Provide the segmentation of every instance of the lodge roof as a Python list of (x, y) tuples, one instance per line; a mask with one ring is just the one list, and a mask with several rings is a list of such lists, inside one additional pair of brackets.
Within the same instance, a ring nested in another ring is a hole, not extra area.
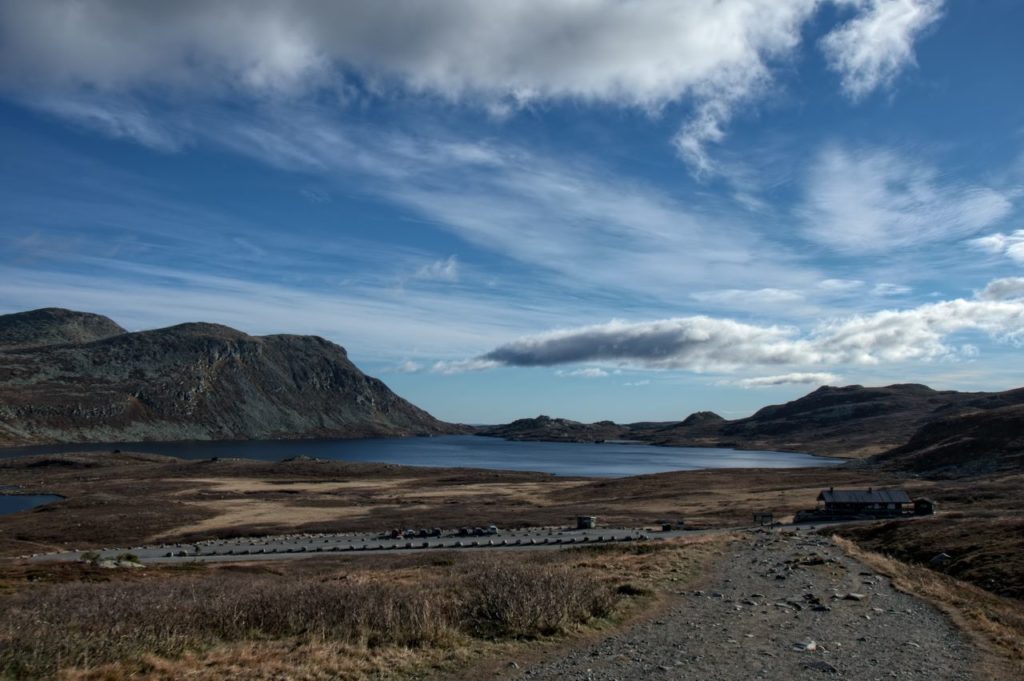
[(899, 504), (907, 504), (912, 503), (910, 498), (906, 491), (900, 489), (882, 490), (844, 490), (828, 489), (821, 491), (817, 500), (829, 503), (856, 504), (894, 503)]

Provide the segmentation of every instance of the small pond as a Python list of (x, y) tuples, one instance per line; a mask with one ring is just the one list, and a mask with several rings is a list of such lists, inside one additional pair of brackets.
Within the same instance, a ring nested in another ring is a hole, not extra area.
[(55, 495), (22, 495), (0, 494), (0, 516), (14, 513), (61, 500), (62, 497)]

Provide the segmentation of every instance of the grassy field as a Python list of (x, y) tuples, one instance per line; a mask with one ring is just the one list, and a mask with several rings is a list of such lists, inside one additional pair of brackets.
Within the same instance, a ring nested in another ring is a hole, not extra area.
[(607, 546), (568, 551), (494, 555), (446, 553), (362, 559), (315, 559), (271, 566), (241, 565), (106, 571), (83, 564), (58, 566), (9, 566), (0, 573), (0, 675), (10, 678), (125, 679), (142, 675), (151, 678), (229, 679), (244, 669), (245, 678), (290, 679), (407, 677), (431, 668), (450, 669), (488, 655), (505, 654), (538, 639), (561, 639), (620, 622), (655, 604), (665, 583), (677, 587), (694, 581), (721, 549), (722, 538), (647, 546)]

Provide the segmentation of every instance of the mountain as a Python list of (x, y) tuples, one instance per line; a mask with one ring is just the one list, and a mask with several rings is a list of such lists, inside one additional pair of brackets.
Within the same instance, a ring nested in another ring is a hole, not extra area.
[[(698, 412), (679, 422), (618, 425), (608, 422), (588, 424), (546, 417), (518, 421), (508, 425), (492, 427), (481, 433), (514, 439), (595, 441), (607, 439), (631, 439), (662, 445), (716, 447), (813, 452), (825, 455), (865, 458), (902, 447), (919, 434), (923, 439), (947, 432), (936, 426), (934, 431), (920, 430), (929, 424), (948, 423), (948, 428), (965, 427), (976, 422), (969, 418), (958, 420), (961, 416), (1024, 405), (1024, 388), (996, 393), (937, 391), (919, 384), (899, 384), (882, 387), (847, 386), (841, 387), (823, 387), (786, 404), (766, 406), (747, 418), (727, 420), (711, 412)], [(985, 422), (979, 415), (977, 423)]]
[(348, 358), (345, 349), (320, 337), (291, 335), (251, 336), (226, 326), (192, 323), (130, 334), (105, 317), (65, 310), (48, 309), (0, 316), (0, 443), (8, 445), (57, 442), (403, 436), (463, 432), (464, 428), (442, 422), (393, 393), (381, 380), (363, 374)]
[(702, 423), (697, 427), (683, 423), (651, 435), (660, 444), (703, 444), (734, 445), (750, 448), (797, 450), (853, 456), (874, 454), (905, 443), (922, 423), (956, 404), (961, 394), (952, 391), (940, 392), (922, 385), (901, 384), (884, 387), (866, 387), (855, 385), (840, 387), (822, 387), (800, 398), (784, 404), (767, 406), (746, 418), (720, 422), (712, 430)]

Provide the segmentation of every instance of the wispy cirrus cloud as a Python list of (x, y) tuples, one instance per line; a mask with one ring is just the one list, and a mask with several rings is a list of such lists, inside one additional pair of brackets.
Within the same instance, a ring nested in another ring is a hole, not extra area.
[(834, 145), (824, 149), (812, 164), (807, 177), (804, 200), (800, 211), (806, 236), (839, 252), (855, 255), (876, 254), (895, 248), (908, 247), (967, 236), (995, 223), (1011, 213), (1013, 194), (988, 187), (946, 179), (933, 167), (882, 148), (852, 149)]
[(977, 249), (992, 254), (1006, 257), (1019, 264), (1024, 264), (1024, 228), (1008, 233), (996, 233), (970, 240), (968, 244)]
[(837, 0), (836, 4), (853, 9), (858, 14), (823, 37), (820, 44), (832, 69), (840, 74), (843, 90), (851, 99), (858, 100), (877, 89), (890, 85), (900, 72), (915, 64), (914, 45), (920, 34), (941, 19), (944, 0)]
[(804, 300), (804, 296), (801, 292), (787, 289), (769, 288), (759, 289), (726, 289), (698, 292), (691, 294), (692, 298), (698, 301), (718, 304), (735, 305), (739, 303), (756, 306), (778, 304), (791, 304)]
[[(358, 181), (367, 192), (404, 207), (475, 245), (583, 284), (613, 290), (642, 290), (649, 295), (675, 298), (680, 286), (703, 284), (714, 274), (739, 285), (768, 280), (801, 288), (820, 275), (802, 265), (791, 250), (758, 234), (748, 223), (720, 213), (713, 204), (684, 203), (674, 196), (617, 173), (591, 157), (557, 158), (515, 144), (458, 138), (443, 133), (428, 137), (340, 125), (318, 113), (306, 111), (299, 115), (268, 112), (241, 120), (220, 121), (210, 141), (282, 169), (313, 173), (349, 187)], [(679, 267), (677, 253), (688, 253), (687, 267)]]
[(456, 255), (452, 255), (447, 258), (442, 260), (436, 260), (417, 269), (414, 278), (424, 280), (433, 281), (456, 282), (459, 280), (459, 263)]
[(603, 378), (608, 376), (609, 372), (598, 367), (586, 367), (578, 369), (566, 371), (564, 370), (559, 370), (555, 372), (557, 376), (564, 377), (597, 378)]

